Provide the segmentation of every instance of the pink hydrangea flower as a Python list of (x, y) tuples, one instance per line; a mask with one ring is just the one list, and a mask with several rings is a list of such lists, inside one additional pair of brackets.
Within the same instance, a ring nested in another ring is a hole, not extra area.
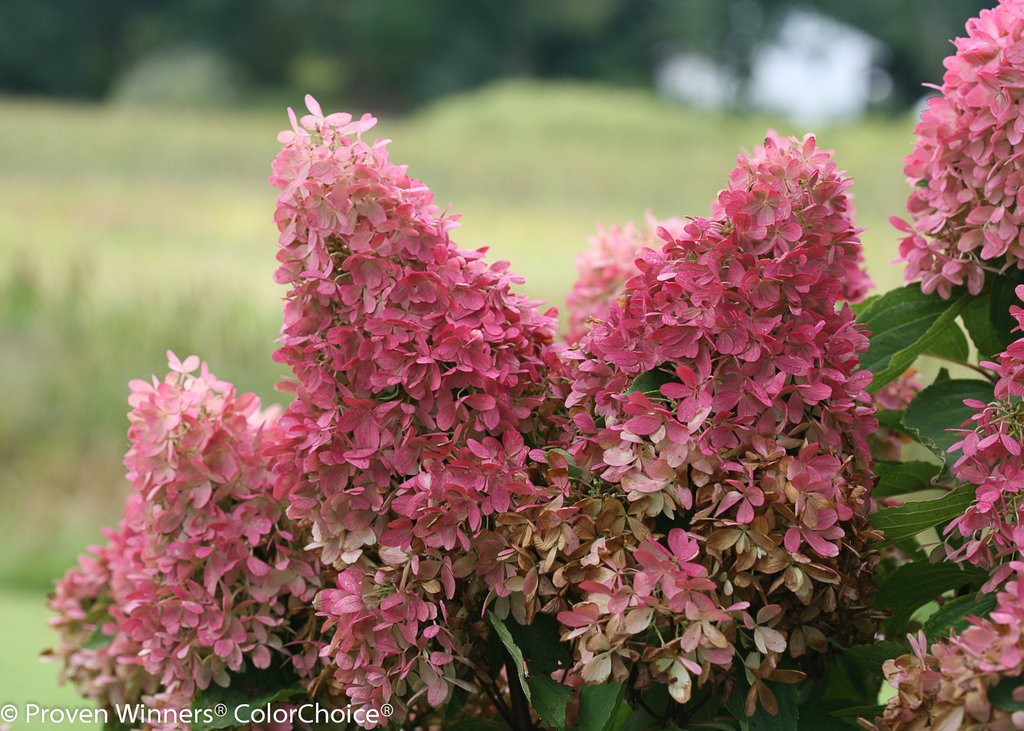
[(660, 248), (662, 241), (657, 232), (662, 228), (672, 236), (681, 235), (684, 224), (682, 220), (674, 218), (658, 221), (649, 212), (646, 219), (647, 227), (639, 229), (631, 222), (621, 226), (612, 226), (608, 231), (600, 227), (597, 235), (588, 239), (589, 248), (576, 256), (577, 278), (566, 299), (567, 309), (567, 341), (574, 344), (589, 330), (593, 323), (601, 321), (624, 290), (627, 281), (639, 272), (634, 263), (640, 248)]
[(967, 37), (955, 39), (956, 54), (945, 59), (946, 70), (939, 95), (930, 99), (916, 130), (915, 150), (904, 159), (908, 182), (914, 187), (908, 202), (909, 222), (894, 218), (892, 223), (906, 234), (900, 245), (900, 255), (906, 263), (905, 278), (908, 282), (920, 280), (923, 292), (949, 297), (953, 286), (965, 285), (973, 295), (981, 292), (986, 272), (1024, 267), (1024, 220), (1017, 194), (1024, 185), (1024, 163), (1021, 158), (1024, 123), (1021, 111), (1024, 97), (1024, 4), (1018, 0), (1004, 0), (996, 8), (983, 10), (966, 24)]
[[(992, 369), (997, 375), (993, 402), (964, 401), (976, 410), (961, 431), (963, 438), (951, 446), (949, 451), (962, 453), (951, 469), (959, 480), (976, 486), (976, 500), (963, 515), (951, 522), (945, 531), (958, 533), (964, 540), (960, 548), (947, 547), (948, 558), (965, 561), (994, 570), (989, 587), (999, 584), (1009, 571), (1005, 560), (1021, 557), (1024, 546), (1024, 465), (1021, 446), (1024, 441), (1024, 409), (1019, 397), (1024, 394), (1024, 337), (1012, 344), (992, 362), (983, 362), (982, 366)], [(1010, 311), (1020, 327), (1024, 327), (1024, 309), (1014, 306)], [(1024, 286), (1017, 286), (1016, 295), (1024, 300)]]
[(76, 682), (83, 693), (108, 705), (142, 701), (153, 707), (188, 708), (196, 694), (216, 683), (227, 686), (233, 672), (288, 662), (299, 678), (312, 679), (318, 655), (316, 637), (304, 635), (322, 570), (318, 561), (303, 550), (304, 537), (284, 514), (284, 503), (272, 495), (273, 479), (261, 450), (279, 438), (276, 409), (262, 411), (254, 394), (237, 395), (232, 385), (216, 379), (194, 355), (183, 362), (169, 352), (171, 371), (163, 381), (132, 381), (129, 437), (131, 446), (124, 461), (135, 493), (129, 497), (120, 531), (107, 531), (108, 545), (94, 549), (95, 558), (86, 556), (58, 585), (50, 606), (61, 614), (52, 624), (62, 633), (62, 642), (55, 652), (65, 663), (64, 675)]
[(436, 706), (467, 671), (468, 635), (448, 630), (449, 619), (477, 600), (473, 555), (493, 515), (509, 509), (510, 493), (525, 482), (526, 439), (543, 442), (550, 415), (551, 372), (560, 367), (551, 346), (557, 326), (552, 314), (539, 314), (534, 303), (509, 291), (517, 279), (504, 261), (488, 266), (479, 251), (460, 250), (449, 236), (455, 219), (436, 207), (426, 186), (389, 161), (385, 141), (368, 144), (362, 136), (375, 122), (369, 116), (356, 123), (347, 115), (323, 115), (314, 99), (306, 99), (310, 112), (279, 137), (285, 146), (274, 162), (271, 182), (279, 188), (276, 219), (281, 232), (277, 281), (288, 286), (278, 360), (292, 367), (294, 399), (279, 422), (285, 436), (272, 450), (277, 496), (288, 497), (290, 517), (311, 524), (312, 543), (322, 560), (339, 572), (337, 585), (320, 595), (318, 608), (334, 638), (322, 651), (337, 692), (357, 702), (396, 703), (400, 711), (423, 694)]
[[(829, 651), (826, 637), (869, 637), (873, 629), (866, 596), (875, 559), (865, 515), (870, 511), (871, 461), (866, 439), (876, 425), (866, 388), (871, 374), (859, 369), (858, 358), (868, 345), (848, 306), (838, 307), (848, 275), (860, 258), (858, 231), (849, 218), (848, 181), (810, 137), (799, 141), (770, 135), (764, 146), (739, 161), (710, 218), (692, 220), (676, 238), (664, 230), (661, 250), (640, 250), (635, 273), (606, 314), (565, 356), (569, 389), (566, 404), (574, 431), (556, 448), (537, 450), (548, 485), (519, 500), (514, 520), (497, 520), (507, 549), (495, 551), (485, 574), (495, 593), (526, 618), (541, 607), (555, 607), (575, 656), (569, 682), (625, 681), (629, 664), (641, 662), (641, 683), (664, 682), (677, 702), (686, 702), (693, 686), (727, 674), (742, 657), (767, 679), (796, 679), (775, 667), (783, 652), (798, 658)], [(763, 684), (747, 702), (772, 695)]]

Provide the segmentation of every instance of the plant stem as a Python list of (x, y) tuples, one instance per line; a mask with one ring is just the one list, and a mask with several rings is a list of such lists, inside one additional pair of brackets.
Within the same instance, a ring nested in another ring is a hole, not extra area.
[(531, 717), (530, 706), (520, 681), (519, 670), (515, 665), (515, 661), (507, 650), (505, 650), (505, 668), (508, 682), (513, 720), (512, 726), (515, 731), (535, 731)]

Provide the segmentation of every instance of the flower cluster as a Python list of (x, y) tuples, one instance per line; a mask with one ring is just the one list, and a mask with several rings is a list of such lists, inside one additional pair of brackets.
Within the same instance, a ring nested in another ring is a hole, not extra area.
[(916, 638), (910, 636), (913, 653), (884, 662), (885, 679), (899, 692), (888, 701), (883, 715), (872, 723), (862, 719), (860, 724), (873, 731), (918, 731), (946, 729), (1005, 731), (1024, 728), (1024, 711), (1019, 710), (1024, 702), (1024, 686), (1019, 684), (1024, 671), (1024, 563), (1015, 561), (1010, 564), (1012, 577), (998, 594), (996, 607), (987, 619), (971, 618), (971, 625), (959, 635), (954, 633), (932, 644), (929, 652), (923, 632)]
[(866, 439), (876, 425), (866, 388), (871, 374), (858, 369), (858, 356), (868, 345), (848, 306), (837, 308), (848, 272), (859, 261), (859, 239), (848, 215), (847, 180), (810, 137), (800, 140), (771, 137), (749, 157), (741, 157), (710, 218), (691, 221), (678, 238), (665, 231), (662, 251), (640, 251), (637, 272), (606, 316), (565, 357), (571, 390), (566, 402), (575, 432), (561, 447), (544, 452), (551, 491), (539, 490), (506, 520), (505, 593), (557, 613), (574, 648), (576, 682), (625, 681), (630, 662), (644, 661), (638, 683), (665, 682), (678, 702), (689, 700), (694, 678), (721, 680), (739, 655), (755, 678), (747, 708), (774, 701), (762, 680), (793, 678), (775, 666), (786, 651), (795, 658), (828, 651), (826, 637), (870, 636), (872, 627), (865, 602), (875, 558), (869, 549), (870, 459)]
[(1024, 134), (1024, 1), (1004, 0), (996, 7), (967, 22), (967, 37), (955, 40), (956, 54), (945, 59), (946, 68), (940, 96), (931, 98), (916, 130), (917, 139), (913, 152), (905, 158), (905, 172), (913, 190), (908, 202), (909, 222), (894, 218), (892, 223), (906, 234), (900, 245), (900, 255), (906, 262), (905, 277), (908, 282), (920, 279), (923, 292), (949, 297), (953, 286), (965, 285), (973, 295), (982, 290), (986, 270), (1001, 271), (1013, 266), (1024, 268), (1024, 208), (1017, 193), (1024, 185), (1024, 161), (1022, 157)]
[(551, 370), (558, 367), (551, 344), (558, 324), (509, 287), (518, 281), (503, 262), (486, 266), (482, 252), (460, 250), (449, 237), (455, 220), (434, 206), (430, 190), (388, 159), (385, 140), (369, 145), (361, 136), (376, 120), (339, 114), (324, 116), (314, 99), (307, 97), (309, 113), (279, 137), (285, 146), (274, 162), (271, 182), (280, 189), (276, 218), (281, 233), (277, 281), (288, 286), (278, 360), (293, 368), (295, 398), (279, 421), (285, 437), (273, 450), (276, 494), (290, 501), (289, 516), (308, 524), (322, 561), (339, 572), (336, 583), (319, 595), (318, 608), (334, 638), (323, 651), (339, 701), (406, 704), (422, 694), (436, 707), (466, 671), (467, 632), (459, 630), (474, 602), (477, 622), (480, 602), (474, 557), (490, 516), (509, 509), (511, 495), (525, 485), (526, 439), (542, 444)]
[(52, 623), (64, 637), (56, 652), (83, 693), (108, 705), (141, 699), (153, 706), (188, 708), (196, 694), (213, 682), (227, 687), (233, 672), (289, 662), (298, 677), (311, 678), (317, 661), (317, 645), (300, 630), (311, 616), (310, 605), (321, 580), (320, 564), (302, 549), (304, 539), (284, 516), (284, 503), (272, 496), (273, 478), (260, 451), (277, 438), (275, 411), (262, 412), (254, 394), (235, 395), (234, 387), (215, 378), (194, 355), (182, 362), (169, 352), (171, 371), (163, 381), (132, 381), (129, 447), (125, 462), (134, 492), (128, 499), (121, 530), (108, 532), (109, 545), (97, 548), (59, 583), (50, 606), (61, 614)]
[[(994, 570), (989, 586), (998, 585), (1010, 570), (1004, 560), (1021, 557), (1024, 546), (1024, 463), (1021, 446), (1024, 442), (1024, 404), (1019, 397), (1024, 395), (1024, 337), (1009, 346), (998, 358), (998, 362), (982, 362), (983, 366), (993, 369), (998, 377), (992, 403), (985, 403), (972, 399), (964, 402), (976, 410), (961, 432), (964, 437), (950, 447), (950, 452), (962, 452), (951, 471), (959, 480), (976, 486), (976, 501), (947, 527), (946, 534), (957, 533), (964, 541), (958, 548), (947, 547), (948, 557), (953, 560), (962, 560)], [(1014, 306), (1009, 312), (1024, 328), (1024, 309)], [(1024, 286), (1017, 286), (1016, 295), (1024, 300)]]
[(567, 341), (573, 343), (578, 342), (594, 323), (602, 321), (611, 306), (623, 292), (627, 281), (639, 272), (634, 263), (640, 248), (660, 248), (662, 241), (657, 232), (662, 228), (673, 237), (682, 235), (684, 222), (675, 218), (658, 221), (648, 212), (646, 228), (638, 229), (632, 222), (606, 230), (600, 227), (597, 236), (588, 239), (589, 248), (576, 256), (577, 278), (566, 299)]
[(752, 155), (742, 156), (707, 218), (616, 229), (598, 238), (574, 288), (572, 346), (555, 344), (556, 321), (510, 288), (519, 281), (503, 262), (488, 266), (481, 251), (461, 251), (450, 238), (456, 220), (433, 204), (430, 190), (388, 159), (386, 141), (363, 141), (376, 120), (324, 113), (310, 96), (307, 116), (292, 118), (272, 170), (280, 235), (276, 281), (287, 286), (278, 359), (295, 377), (280, 386), (294, 397), (280, 418), (212, 376), (196, 357), (172, 363), (164, 381), (132, 382), (128, 476), (134, 488), (122, 525), (65, 577), (52, 600), (66, 676), (104, 705), (128, 701), (185, 706), (212, 683), (226, 685), (242, 669), (285, 667), (319, 703), (395, 708), (394, 721), (419, 723), (460, 689), (485, 689), (498, 710), (516, 675), (488, 673), (486, 610), (528, 626), (542, 613), (556, 617), (574, 660), (558, 680), (572, 685), (631, 680), (633, 694), (658, 681), (682, 704), (695, 692), (724, 692), (727, 677), (743, 671), (750, 683), (745, 708), (777, 710), (768, 682), (794, 682), (803, 674), (780, 666), (785, 655), (811, 665), (829, 651), (829, 641), (869, 637), (875, 629), (866, 602), (876, 557), (865, 515), (872, 509), (869, 437), (877, 425), (858, 358), (868, 345), (843, 300), (859, 300), (868, 287), (845, 176), (812, 139), (769, 137)]
[[(47, 654), (62, 662), (60, 682), (72, 681), (81, 695), (98, 701), (102, 708), (138, 702), (143, 695), (151, 696), (159, 692), (158, 678), (143, 669), (135, 660), (142, 649), (142, 645), (118, 628), (124, 617), (122, 608), (135, 588), (131, 577), (140, 563), (139, 548), (145, 539), (124, 520), (118, 530), (104, 529), (108, 544), (91, 546), (88, 553), (79, 557), (78, 565), (70, 570), (58, 581), (48, 607), (58, 615), (48, 622), (60, 634), (60, 643)], [(128, 498), (127, 513), (138, 513), (140, 496), (134, 494)]]

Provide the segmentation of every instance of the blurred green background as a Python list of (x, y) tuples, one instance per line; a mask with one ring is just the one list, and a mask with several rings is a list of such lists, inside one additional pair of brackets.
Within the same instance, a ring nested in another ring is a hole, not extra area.
[[(853, 190), (870, 272), (881, 289), (899, 284), (895, 233), (886, 218), (902, 214), (907, 193), (900, 160), (910, 149), (921, 82), (941, 80), (941, 59), (966, 18), (991, 2), (808, 2), (803, 4), (871, 32), (886, 45), (877, 62), (892, 84), (858, 118), (810, 123), (761, 112), (740, 94), (709, 110), (658, 93), (657, 62), (669, 53), (698, 52), (743, 83), (752, 74), (751, 55), (786, 15), (786, 2), (590, 0), (586, 2), (357, 2), (181, 0), (140, 4), (118, 0), (91, 3), (88, 12), (64, 12), (56, 0), (0, 6), (0, 536), (0, 704), (84, 705), (36, 655), (51, 642), (44, 603), (53, 581), (120, 515), (128, 484), (123, 480), (128, 380), (166, 372), (166, 350), (199, 354), (217, 375), (274, 403), (282, 369), (271, 361), (283, 290), (272, 282), (277, 232), (272, 220), (275, 192), (266, 181), (288, 104), (300, 109), (305, 91), (315, 92), (327, 111), (373, 112), (382, 118), (375, 135), (393, 139), (391, 155), (463, 218), (454, 238), (465, 248), (490, 247), (490, 259), (507, 259), (527, 280), (523, 292), (561, 307), (575, 274), (574, 258), (598, 225), (642, 221), (647, 209), (659, 217), (704, 215), (741, 151), (759, 144), (768, 128), (801, 135), (812, 130), (856, 181)], [(743, 12), (761, 18), (758, 28), (737, 21)]]

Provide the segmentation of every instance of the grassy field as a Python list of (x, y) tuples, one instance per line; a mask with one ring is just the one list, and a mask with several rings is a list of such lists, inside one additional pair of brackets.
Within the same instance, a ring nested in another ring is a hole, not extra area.
[[(279, 326), (280, 288), (271, 281), (277, 232), (272, 221), (274, 191), (265, 181), (287, 116), (282, 112), (142, 113), (104, 107), (0, 98), (0, 265), (0, 386), (5, 406), (0, 424), (0, 533), (8, 540), (0, 558), (0, 610), (5, 636), (0, 661), (0, 686), (18, 702), (63, 698), (29, 657), (47, 640), (42, 596), (80, 550), (99, 539), (98, 526), (117, 521), (127, 487), (122, 478), (127, 382), (165, 369), (165, 350), (200, 354), (218, 375), (273, 402), (281, 369), (269, 359)], [(410, 164), (410, 173), (430, 184), (440, 205), (452, 204), (464, 224), (454, 235), (464, 248), (491, 247), (490, 258), (511, 260), (530, 296), (561, 305), (574, 277), (574, 259), (598, 224), (642, 220), (646, 209), (661, 217), (705, 214), (740, 152), (760, 142), (767, 128), (800, 135), (807, 131), (774, 119), (707, 115), (662, 102), (645, 93), (575, 85), (509, 82), (439, 104), (406, 119), (384, 119), (377, 134), (394, 139), (391, 159)], [(854, 189), (870, 270), (883, 289), (899, 283), (894, 233), (885, 220), (902, 212), (906, 195), (900, 160), (911, 146), (913, 122), (910, 118), (815, 130), (857, 182)]]

